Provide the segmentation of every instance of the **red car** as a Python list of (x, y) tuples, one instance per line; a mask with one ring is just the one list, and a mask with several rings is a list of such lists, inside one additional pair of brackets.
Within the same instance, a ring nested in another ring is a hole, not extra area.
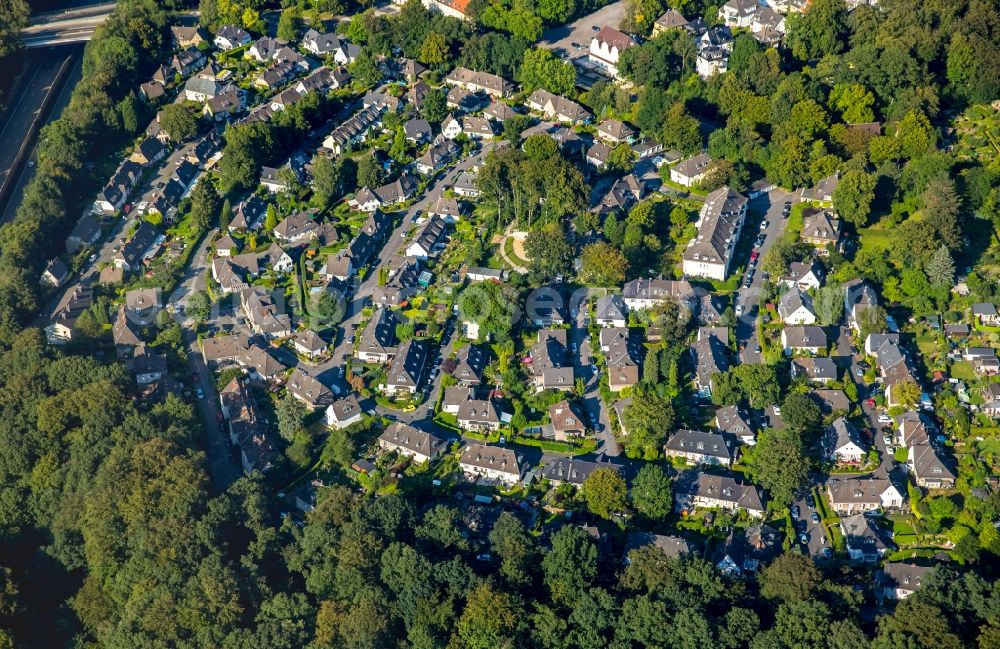
[(755, 251), (754, 250), (751, 254), (750, 258), (753, 262), (757, 260), (759, 256), (759, 252)]

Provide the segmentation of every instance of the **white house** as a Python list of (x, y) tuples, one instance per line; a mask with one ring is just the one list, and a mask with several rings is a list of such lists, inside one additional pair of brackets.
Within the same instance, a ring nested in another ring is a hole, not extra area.
[(590, 45), (588, 60), (593, 64), (613, 77), (618, 77), (618, 63), (621, 53), (631, 47), (638, 45), (637, 41), (631, 36), (612, 27), (603, 26), (593, 38)]
[(725, 185), (708, 195), (701, 210), (697, 224), (698, 232), (695, 238), (691, 240), (683, 253), (682, 268), (685, 275), (704, 277), (724, 281), (728, 273), (729, 266), (744, 223), (748, 200), (744, 196)]
[(328, 426), (335, 429), (344, 428), (361, 420), (362, 416), (362, 411), (355, 394), (351, 394), (336, 401), (328, 406), (325, 412), (325, 419)]
[(524, 468), (524, 458), (511, 449), (507, 448), (476, 443), (469, 443), (463, 448), (459, 464), (464, 473), (475, 479), (482, 478), (511, 486), (519, 482)]
[(707, 154), (702, 153), (683, 160), (670, 169), (670, 180), (685, 187), (690, 187), (704, 178), (708, 171), (712, 160)]
[(224, 25), (215, 36), (214, 43), (217, 48), (224, 51), (232, 50), (250, 43), (252, 38), (247, 31), (239, 27), (232, 25)]
[(862, 447), (858, 431), (846, 418), (841, 417), (834, 421), (827, 431), (826, 442), (826, 449), (828, 458), (838, 463), (845, 464), (860, 464), (867, 454), (866, 450)]
[(785, 325), (812, 325), (816, 323), (817, 319), (811, 296), (795, 287), (784, 294), (778, 303), (778, 313)]

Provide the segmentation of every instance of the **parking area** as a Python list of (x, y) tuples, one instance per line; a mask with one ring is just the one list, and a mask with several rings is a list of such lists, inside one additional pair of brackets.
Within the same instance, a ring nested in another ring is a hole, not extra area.
[(589, 50), (591, 40), (596, 32), (603, 26), (618, 27), (625, 15), (626, 5), (623, 0), (619, 0), (577, 20), (572, 23), (551, 28), (543, 33), (538, 45), (543, 48), (549, 49), (563, 58), (574, 59), (586, 55)]

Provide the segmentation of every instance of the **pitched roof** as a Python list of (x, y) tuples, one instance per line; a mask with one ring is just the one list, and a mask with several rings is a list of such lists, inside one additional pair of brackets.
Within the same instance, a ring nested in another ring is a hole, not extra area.
[(583, 484), (594, 471), (603, 468), (611, 469), (621, 474), (621, 467), (609, 462), (593, 462), (571, 457), (559, 457), (553, 459), (542, 467), (542, 478), (546, 480), (553, 480), (565, 482), (579, 486)]
[(615, 48), (621, 52), (639, 43), (631, 36), (613, 27), (607, 26), (603, 26), (593, 38), (600, 43)]
[(735, 440), (725, 434), (712, 432), (707, 432), (684, 429), (678, 429), (668, 440), (665, 446), (665, 450), (681, 453), (690, 453), (713, 457), (731, 463), (735, 458)]
[(482, 444), (472, 442), (466, 445), (463, 449), (460, 460), (460, 464), (512, 474), (520, 475), (524, 458), (511, 449), (502, 447)]
[(721, 263), (727, 263), (730, 252), (730, 244), (739, 226), (748, 201), (746, 197), (726, 185), (710, 193), (706, 198), (700, 213), (698, 235), (684, 251), (683, 259)]
[(755, 485), (740, 483), (730, 476), (714, 475), (695, 470), (681, 472), (675, 481), (675, 488), (678, 493), (718, 500), (729, 503), (736, 507), (757, 511), (764, 511), (761, 493)]
[(379, 440), (392, 445), (398, 446), (415, 453), (429, 456), (444, 444), (444, 440), (430, 433), (419, 430), (402, 422), (394, 422), (379, 436)]

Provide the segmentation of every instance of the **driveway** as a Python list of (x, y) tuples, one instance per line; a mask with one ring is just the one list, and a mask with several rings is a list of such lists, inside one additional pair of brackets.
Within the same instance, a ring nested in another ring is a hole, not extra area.
[(591, 368), (594, 362), (592, 358), (587, 320), (588, 309), (585, 302), (583, 308), (577, 308), (577, 305), (571, 305), (571, 315), (572, 319), (569, 334), (570, 345), (576, 345), (577, 352), (572, 354), (575, 370), (574, 375), (586, 380), (586, 391), (581, 400), (589, 424), (592, 417), (598, 421), (601, 429), (594, 434), (598, 443), (595, 452), (604, 454), (609, 457), (616, 457), (622, 454), (622, 447), (614, 437), (608, 412), (601, 399), (600, 390), (600, 368), (597, 373)]
[[(789, 201), (796, 202), (796, 196), (778, 188), (750, 201), (748, 215), (744, 228), (747, 236), (756, 237), (758, 232), (763, 232), (766, 238), (759, 249), (759, 260), (763, 259), (774, 243), (784, 232), (788, 220), (781, 218), (784, 202)], [(737, 305), (743, 306), (743, 315), (738, 317), (735, 334), (739, 344), (745, 343), (745, 347), (739, 356), (742, 363), (763, 363), (762, 355), (754, 350), (758, 343), (756, 322), (763, 278), (763, 274), (758, 260), (758, 269), (749, 288), (740, 288), (737, 294)], [(769, 226), (763, 230), (759, 230), (760, 220), (749, 215), (753, 213), (764, 213)], [(749, 260), (737, 259), (734, 264), (744, 267)], [(741, 280), (747, 275), (745, 270)]]

